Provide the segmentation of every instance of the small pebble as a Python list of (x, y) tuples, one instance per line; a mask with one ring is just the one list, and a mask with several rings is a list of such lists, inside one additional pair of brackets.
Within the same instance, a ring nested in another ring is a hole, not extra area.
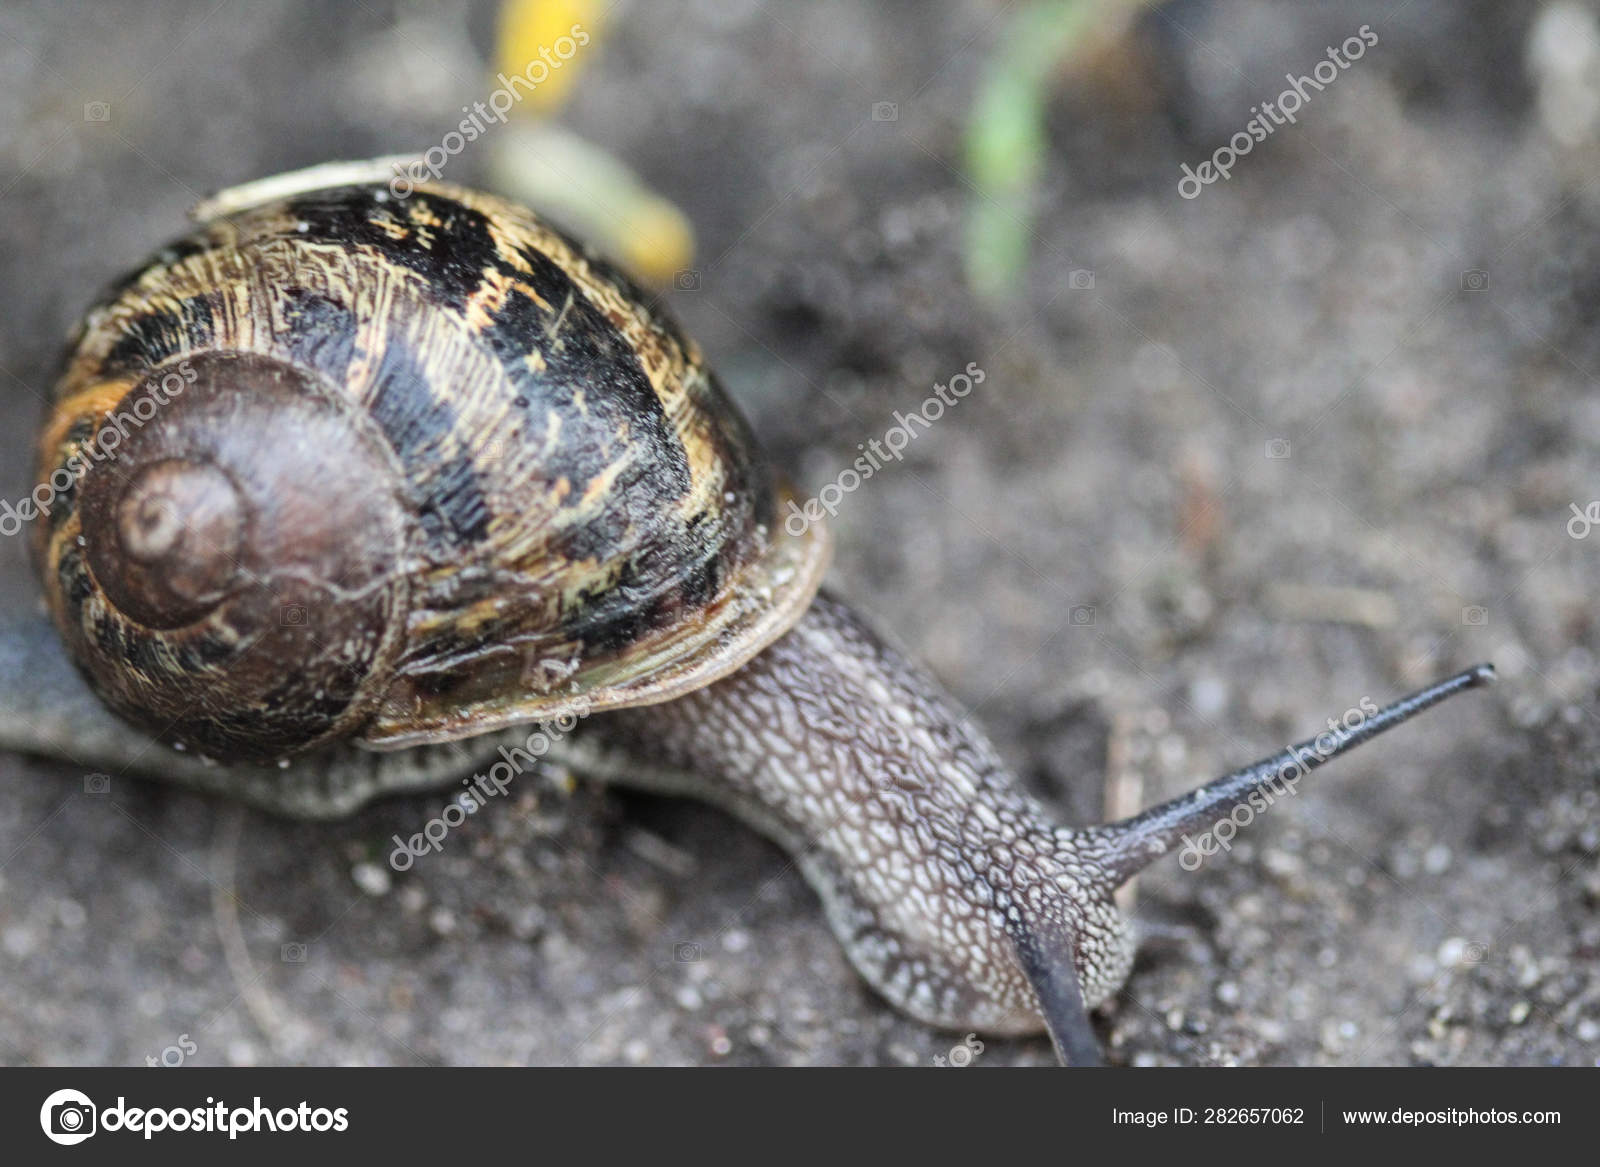
[(1276, 877), (1284, 878), (1301, 874), (1304, 870), (1304, 865), (1301, 859), (1278, 848), (1269, 848), (1262, 854), (1262, 861), (1269, 873)]
[(167, 1008), (166, 996), (160, 989), (149, 989), (137, 994), (134, 1003), (135, 1009), (143, 1016), (153, 1018), (161, 1016)]
[(526, 941), (534, 939), (543, 932), (547, 919), (546, 912), (537, 904), (527, 906), (512, 914), (510, 921), (512, 934), (519, 940)]
[(1517, 985), (1522, 988), (1531, 988), (1538, 984), (1543, 977), (1543, 972), (1539, 964), (1524, 948), (1514, 961), (1517, 971)]
[(1512, 700), (1510, 707), (1510, 718), (1517, 729), (1532, 729), (1540, 725), (1548, 715), (1548, 710), (1541, 702), (1530, 696), (1522, 695)]
[(1397, 848), (1391, 855), (1389, 862), (1390, 870), (1396, 878), (1402, 881), (1408, 881), (1416, 876), (1422, 868), (1414, 852), (1408, 849)]
[(1189, 701), (1196, 714), (1202, 718), (1213, 719), (1221, 715), (1227, 707), (1229, 699), (1229, 691), (1225, 681), (1214, 675), (1207, 675), (1196, 679), (1190, 686)]
[(370, 862), (361, 862), (354, 866), (351, 873), (353, 880), (358, 888), (370, 896), (380, 897), (388, 893), (392, 885), (390, 873), (386, 868)]
[(1320, 1045), (1323, 1051), (1330, 1054), (1339, 1052), (1341, 1045), (1340, 1035), (1343, 1027), (1336, 1021), (1329, 1019), (1324, 1022), (1320, 1029)]

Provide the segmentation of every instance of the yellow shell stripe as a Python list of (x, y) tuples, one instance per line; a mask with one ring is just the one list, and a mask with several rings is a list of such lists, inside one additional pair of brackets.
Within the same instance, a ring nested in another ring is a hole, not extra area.
[[(693, 486), (680, 508), (686, 516), (714, 508), (723, 490), (722, 468), (710, 441), (712, 427), (703, 407), (703, 396), (709, 384), (698, 348), (690, 341), (667, 336), (633, 293), (594, 268), (589, 256), (523, 209), (499, 199), (461, 188), (443, 185), (428, 188), (483, 214), (489, 221), (499, 254), (514, 266), (526, 270), (518, 249), (525, 246), (551, 257), (590, 302), (601, 311), (631, 347), (687, 455)], [(542, 305), (542, 310), (559, 315), (561, 306)], [(523, 292), (536, 299), (534, 290), (524, 285)]]

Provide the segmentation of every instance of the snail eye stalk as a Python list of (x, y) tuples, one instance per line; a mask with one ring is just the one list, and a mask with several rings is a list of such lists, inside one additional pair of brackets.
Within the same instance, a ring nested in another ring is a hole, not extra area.
[(1091, 830), (1105, 848), (1101, 861), (1111, 874), (1111, 887), (1119, 886), (1149, 864), (1178, 846), (1189, 832), (1203, 830), (1257, 794), (1282, 795), (1285, 785), (1454, 695), (1495, 681), (1494, 666), (1485, 662), (1388, 704), (1352, 727), (1339, 724), (1317, 737), (1308, 739), (1129, 818)]
[(1018, 961), (1034, 990), (1058, 1059), (1062, 1065), (1074, 1067), (1103, 1065), (1100, 1047), (1083, 1000), (1073, 950), (1068, 942), (1052, 943), (1049, 938), (1058, 934), (1037, 932), (1024, 927), (1017, 930), (1013, 937)]

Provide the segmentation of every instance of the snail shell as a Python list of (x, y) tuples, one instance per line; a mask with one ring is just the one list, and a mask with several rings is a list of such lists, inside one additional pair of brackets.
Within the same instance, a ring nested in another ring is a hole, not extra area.
[(283, 192), (252, 206), (233, 203), (110, 289), (75, 335), (37, 448), (37, 481), (60, 484), (34, 543), (52, 617), (86, 679), (116, 712), (157, 734), (231, 761), (283, 757), (344, 736), (384, 749), (469, 736), (518, 722), (666, 700), (730, 673), (789, 629), (809, 604), (826, 566), (829, 540), (820, 524), (795, 537), (777, 519), (786, 493), (694, 344), (620, 273), (521, 207), (441, 183), (396, 200), (379, 182)]

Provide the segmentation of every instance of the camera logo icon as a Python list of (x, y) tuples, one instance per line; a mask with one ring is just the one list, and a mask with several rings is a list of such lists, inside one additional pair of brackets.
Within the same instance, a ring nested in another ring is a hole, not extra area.
[(94, 795), (101, 795), (109, 793), (111, 785), (111, 780), (109, 775), (97, 772), (86, 775), (84, 779), (84, 793)]
[(1461, 276), (1461, 287), (1463, 291), (1483, 291), (1489, 288), (1489, 272), (1479, 269), (1464, 271)]
[(1479, 627), (1489, 625), (1489, 615), (1485, 607), (1477, 605), (1463, 607), (1461, 615), (1462, 624), (1466, 626)]
[(697, 963), (703, 959), (703, 948), (699, 943), (685, 942), (674, 946), (674, 960), (678, 963)]
[(1274, 438), (1266, 441), (1264, 447), (1264, 455), (1267, 460), (1283, 460), (1291, 458), (1291, 442), (1285, 438)]
[(871, 110), (871, 120), (878, 122), (894, 122), (899, 120), (899, 105), (894, 102), (881, 101), (873, 104)]
[(1069, 611), (1069, 622), (1071, 626), (1082, 627), (1093, 626), (1096, 622), (1096, 607), (1092, 605), (1075, 605)]
[(111, 108), (109, 103), (104, 101), (91, 101), (84, 104), (84, 121), (91, 123), (102, 123), (109, 122), (111, 115)]
[(1090, 269), (1075, 269), (1069, 272), (1068, 285), (1071, 290), (1091, 290), (1095, 288), (1095, 272)]
[(41, 1107), (40, 1116), (41, 1127), (48, 1138), (59, 1145), (75, 1145), (94, 1135), (97, 1128), (97, 1107), (84, 1093), (70, 1089), (61, 1089), (48, 1096)]
[(302, 964), (306, 962), (307, 956), (307, 945), (300, 942), (290, 942), (282, 945), (280, 951), (280, 958), (283, 963), (290, 964)]
[(674, 273), (673, 283), (674, 289), (678, 291), (697, 291), (701, 289), (702, 283), (701, 272), (697, 269), (681, 269)]
[(280, 614), (280, 623), (285, 626), (305, 626), (308, 622), (308, 611), (304, 605), (283, 605)]
[(971, 1065), (977, 1056), (981, 1055), (985, 1049), (985, 1044), (973, 1033), (968, 1033), (962, 1043), (951, 1047), (947, 1055), (936, 1055), (933, 1059), (935, 1066), (943, 1068), (965, 1068)]

